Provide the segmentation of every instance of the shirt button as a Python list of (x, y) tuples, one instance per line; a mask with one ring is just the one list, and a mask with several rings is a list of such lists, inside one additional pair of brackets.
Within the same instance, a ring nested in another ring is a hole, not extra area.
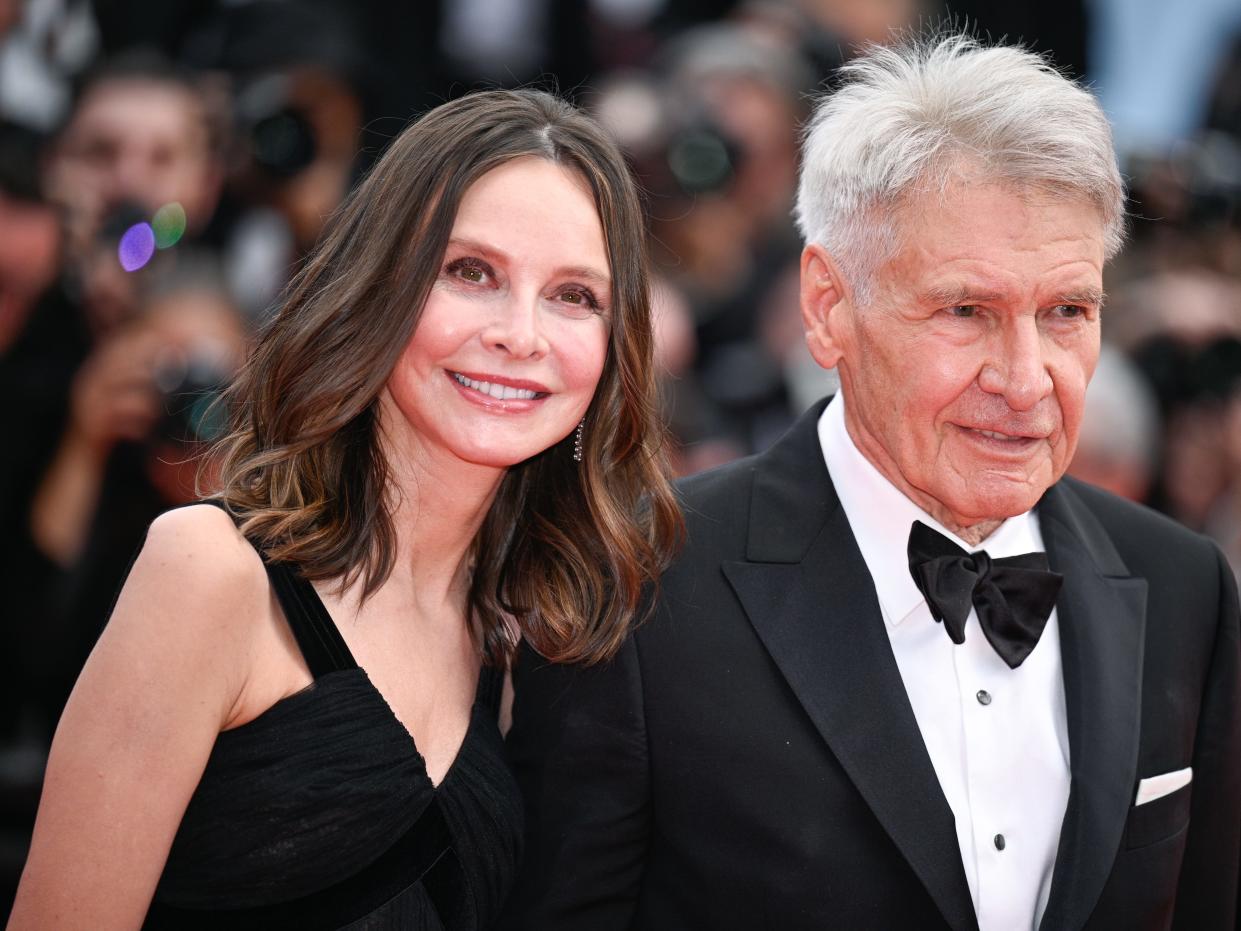
[(992, 700), (992, 697), (988, 691), (984, 690), (979, 690), (976, 694), (976, 698), (979, 703), (980, 704), (985, 706), (990, 704)]
[(1003, 834), (996, 834), (993, 840), (995, 848), (999, 851), (1003, 851), (1006, 846), (1006, 841)]

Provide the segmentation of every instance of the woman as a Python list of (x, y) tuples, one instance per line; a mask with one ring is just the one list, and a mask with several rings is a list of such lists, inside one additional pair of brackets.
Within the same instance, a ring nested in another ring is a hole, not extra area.
[(559, 100), (537, 92), (486, 92), (442, 105), (401, 135), (345, 205), (232, 391), (232, 431), (217, 452), (221, 489), (214, 503), (183, 508), (157, 518), (65, 712), (53, 745), (32, 847), (10, 927), (138, 927), (165, 927), (480, 928), (488, 925), (505, 897), (518, 853), (521, 806), (502, 759), (497, 714), (502, 671), (519, 635), (553, 660), (599, 661), (617, 648), (649, 582), (666, 561), (681, 525), (663, 473), (652, 404), (651, 341), (639, 203), (620, 154), (593, 123)]

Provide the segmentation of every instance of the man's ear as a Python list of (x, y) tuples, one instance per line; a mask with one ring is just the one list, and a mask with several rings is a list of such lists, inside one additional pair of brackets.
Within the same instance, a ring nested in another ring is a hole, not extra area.
[(800, 302), (806, 341), (811, 355), (819, 365), (825, 368), (834, 368), (842, 356), (842, 348), (836, 335), (840, 331), (841, 317), (848, 312), (846, 306), (848, 299), (843, 279), (833, 259), (820, 244), (810, 243), (803, 249), (800, 265)]

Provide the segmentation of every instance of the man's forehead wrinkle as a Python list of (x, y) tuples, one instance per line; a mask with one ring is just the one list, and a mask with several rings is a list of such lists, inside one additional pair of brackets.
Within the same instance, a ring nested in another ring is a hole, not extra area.
[[(993, 190), (1009, 195), (1021, 209), (1035, 215), (1048, 208), (1054, 209), (1071, 202), (1094, 207), (1088, 199), (1077, 197), (1066, 198), (1063, 192), (1008, 180), (1004, 177), (983, 167), (971, 169), (955, 170), (927, 177), (879, 206), (885, 209), (897, 229), (907, 229), (907, 224), (924, 219), (928, 214), (958, 203), (961, 197), (972, 193)], [(1061, 239), (1057, 230), (1042, 239), (1040, 245)], [(1100, 215), (1100, 228), (1104, 222)]]

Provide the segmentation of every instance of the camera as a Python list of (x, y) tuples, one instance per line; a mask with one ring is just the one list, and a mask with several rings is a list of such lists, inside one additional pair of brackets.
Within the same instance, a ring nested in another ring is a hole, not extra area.
[(189, 445), (212, 442), (222, 436), (227, 428), (227, 413), (219, 398), (232, 378), (231, 370), (221, 362), (219, 353), (203, 348), (185, 355), (171, 355), (157, 367), (153, 380), (161, 394), (163, 414), (155, 433), (161, 439)]

